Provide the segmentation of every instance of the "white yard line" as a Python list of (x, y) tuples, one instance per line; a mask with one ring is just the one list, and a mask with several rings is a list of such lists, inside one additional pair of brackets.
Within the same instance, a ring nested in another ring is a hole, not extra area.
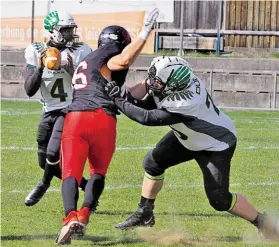
[[(237, 148), (244, 150), (262, 149), (277, 150), (279, 149), (279, 146), (246, 146), (248, 147), (237, 146)], [(116, 150), (137, 150), (149, 150), (155, 147), (155, 145), (153, 146), (149, 145), (151, 146), (135, 146), (121, 147), (121, 146), (116, 148)], [(19, 150), (34, 151), (38, 149), (35, 147), (27, 147), (9, 146), (2, 146), (1, 148), (0, 146), (0, 150)]]
[(0, 110), (0, 114), (3, 115), (14, 116), (29, 115), (42, 115), (42, 111), (36, 111), (24, 112), (8, 111), (2, 110), (1, 112)]
[[(230, 187), (256, 187), (260, 186), (264, 187), (271, 186), (278, 186), (279, 184), (279, 182), (271, 181), (267, 181), (265, 182), (261, 182), (257, 183), (253, 182), (244, 184), (242, 183), (238, 183), (230, 184)], [(201, 184), (175, 184), (165, 184), (164, 187), (167, 188), (177, 188), (190, 189), (194, 188), (199, 189), (203, 189), (203, 185)], [(107, 190), (111, 190), (130, 189), (134, 189), (141, 188), (141, 185), (137, 185), (125, 184), (127, 185), (111, 186), (106, 186), (105, 189)], [(1, 191), (1, 193), (27, 193), (31, 191), (31, 189), (29, 190), (19, 190), (5, 191)], [(51, 188), (46, 192), (53, 192), (58, 193), (56, 192), (61, 192), (61, 189), (57, 188)]]
[[(35, 147), (26, 147), (10, 146), (2, 146), (4, 147), (0, 147), (0, 150), (19, 150), (34, 151), (38, 149)], [(135, 147), (131, 146), (133, 147), (117, 147), (116, 150), (148, 150), (153, 148), (155, 146), (133, 146)]]

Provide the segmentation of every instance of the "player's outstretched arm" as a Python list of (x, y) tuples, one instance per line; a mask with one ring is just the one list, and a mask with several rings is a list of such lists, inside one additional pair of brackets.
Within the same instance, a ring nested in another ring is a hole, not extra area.
[(181, 122), (181, 119), (179, 118), (174, 114), (170, 113), (165, 110), (157, 109), (150, 110), (146, 110), (140, 107), (136, 106), (124, 99), (120, 96), (121, 92), (120, 88), (114, 81), (107, 83), (106, 88), (105, 88), (110, 98), (113, 99), (116, 105), (120, 110), (122, 112), (128, 117), (133, 120), (143, 125), (152, 126), (163, 126), (175, 124)]
[(126, 47), (125, 48), (122, 52), (122, 53), (113, 57), (108, 61), (107, 65), (110, 70), (113, 71), (123, 70), (129, 68), (129, 67), (140, 53), (145, 44), (148, 37), (151, 32), (153, 26), (159, 14), (159, 10), (156, 8), (150, 12), (145, 14), (144, 23), (143, 27), (137, 39), (135, 40)]

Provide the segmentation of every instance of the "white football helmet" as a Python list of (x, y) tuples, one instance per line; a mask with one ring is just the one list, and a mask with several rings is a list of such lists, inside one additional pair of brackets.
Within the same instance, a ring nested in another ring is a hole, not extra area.
[(73, 16), (70, 14), (66, 12), (57, 11), (53, 11), (48, 14), (44, 20), (44, 26), (45, 30), (53, 43), (59, 46), (63, 46), (70, 47), (75, 43), (77, 43), (79, 39), (79, 35), (76, 35), (76, 30), (77, 26)]
[(170, 94), (184, 90), (190, 86), (190, 79), (194, 76), (192, 68), (188, 62), (182, 58), (177, 56), (161, 56), (153, 59), (150, 66), (148, 70), (147, 85), (152, 94), (159, 97), (164, 97)]

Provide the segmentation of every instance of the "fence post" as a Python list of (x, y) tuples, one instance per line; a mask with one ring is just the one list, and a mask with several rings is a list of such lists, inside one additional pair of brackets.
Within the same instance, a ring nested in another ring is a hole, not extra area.
[(217, 38), (216, 49), (216, 53), (219, 57), (220, 55), (220, 46), (221, 38), (220, 33), (222, 18), (222, 0), (219, 0), (218, 9), (218, 16), (217, 31)]
[(213, 80), (213, 70), (210, 70), (210, 83), (209, 88), (211, 98), (212, 96), (213, 87), (212, 89)]
[(34, 18), (35, 6), (35, 2), (36, 1), (32, 0), (32, 10), (31, 25), (31, 43), (35, 42), (34, 41)]
[(179, 2), (181, 3), (181, 12), (180, 27), (180, 49), (178, 53), (178, 56), (182, 56), (184, 55), (183, 48), (183, 43), (184, 27), (184, 1)]
[(159, 43), (159, 32), (158, 34), (159, 24), (157, 20), (156, 24), (155, 37), (155, 53), (158, 53)]
[(273, 103), (273, 109), (276, 109), (276, 98), (277, 94), (276, 96), (277, 92), (277, 72), (275, 72), (274, 75), (274, 88)]

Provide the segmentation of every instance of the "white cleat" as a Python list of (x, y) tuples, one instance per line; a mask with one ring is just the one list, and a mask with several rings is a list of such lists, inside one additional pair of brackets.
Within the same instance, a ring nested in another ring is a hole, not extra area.
[(85, 225), (77, 221), (72, 221), (67, 224), (68, 225), (63, 226), (55, 241), (55, 244), (58, 245), (64, 245), (71, 244), (71, 236), (74, 234), (76, 234), (80, 236), (82, 233), (82, 237), (85, 231)]

